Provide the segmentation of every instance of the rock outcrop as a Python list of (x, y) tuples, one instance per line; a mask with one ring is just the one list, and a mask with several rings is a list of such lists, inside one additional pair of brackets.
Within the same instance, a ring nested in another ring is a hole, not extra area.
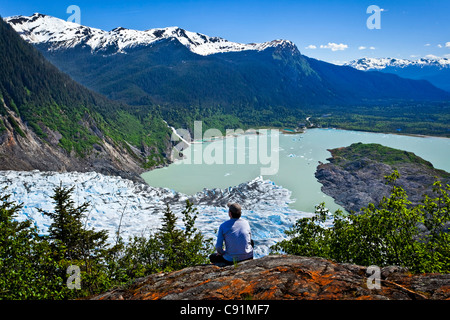
[(341, 264), (317, 257), (305, 257), (285, 255), (271, 255), (258, 259), (242, 262), (234, 266), (219, 267), (214, 265), (203, 265), (192, 267), (169, 273), (160, 273), (137, 279), (130, 285), (112, 290), (91, 298), (95, 300), (220, 300), (236, 299), (271, 300), (296, 300), (300, 299), (313, 300), (421, 300), (426, 299), (437, 300), (450, 299), (450, 274), (428, 274), (412, 275), (402, 268), (393, 266), (381, 268), (379, 287), (373, 288), (375, 274), (367, 273), (367, 267), (348, 264)]
[(329, 150), (333, 156), (328, 159), (329, 163), (318, 165), (315, 176), (322, 185), (322, 192), (334, 198), (336, 202), (348, 211), (358, 212), (361, 208), (366, 207), (369, 203), (378, 204), (384, 196), (389, 196), (392, 186), (387, 185), (384, 177), (393, 173), (396, 168), (401, 176), (395, 183), (404, 189), (413, 205), (420, 203), (424, 194), (432, 195), (432, 184), (439, 178), (444, 184), (450, 182), (450, 174), (444, 171), (435, 169), (432, 164), (409, 152), (394, 149), (375, 144), (367, 144), (357, 143), (345, 148), (340, 148)]

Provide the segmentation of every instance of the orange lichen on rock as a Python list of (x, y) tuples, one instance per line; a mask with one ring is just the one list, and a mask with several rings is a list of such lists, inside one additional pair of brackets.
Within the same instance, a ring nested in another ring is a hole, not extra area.
[(367, 285), (366, 267), (354, 265), (336, 263), (322, 258), (281, 255), (271, 255), (262, 258), (242, 262), (234, 266), (219, 267), (212, 265), (204, 265), (186, 268), (175, 272), (155, 274), (139, 279), (125, 288), (118, 288), (92, 298), (95, 299), (114, 299), (118, 300), (137, 299), (188, 299), (192, 300), (201, 299), (225, 299), (281, 300), (302, 299), (313, 300), (317, 299), (338, 300), (344, 299), (361, 300), (392, 299), (450, 299), (450, 274), (411, 275), (400, 267), (386, 267), (381, 269), (381, 288), (371, 290)]

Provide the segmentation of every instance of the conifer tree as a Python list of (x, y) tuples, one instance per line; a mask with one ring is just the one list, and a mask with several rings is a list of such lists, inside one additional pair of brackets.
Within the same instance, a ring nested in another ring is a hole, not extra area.
[(63, 248), (64, 252), (64, 258), (70, 260), (84, 260), (96, 257), (101, 249), (104, 248), (108, 236), (105, 230), (97, 232), (93, 230), (89, 230), (85, 229), (82, 219), (86, 217), (87, 210), (90, 205), (86, 202), (76, 207), (71, 197), (74, 187), (68, 188), (64, 188), (61, 183), (60, 186), (54, 189), (54, 195), (51, 197), (55, 202), (54, 212), (46, 212), (41, 209), (39, 211), (45, 215), (49, 216), (53, 221), (49, 229), (49, 238), (52, 240), (55, 247)]
[(61, 292), (59, 279), (54, 276), (54, 271), (57, 267), (57, 263), (53, 259), (52, 253), (49, 245), (45, 238), (39, 236), (38, 231), (31, 220), (17, 221), (17, 216), (23, 205), (17, 204), (10, 200), (11, 195), (1, 194), (0, 200), (0, 300), (7, 299), (57, 299), (62, 297), (64, 293)]
[(167, 203), (162, 220), (162, 226), (159, 232), (156, 237), (160, 244), (161, 253), (162, 257), (162, 266), (163, 270), (175, 270), (179, 268), (180, 261), (179, 256), (182, 252), (185, 240), (183, 236), (183, 232), (176, 227), (177, 218), (170, 208)]

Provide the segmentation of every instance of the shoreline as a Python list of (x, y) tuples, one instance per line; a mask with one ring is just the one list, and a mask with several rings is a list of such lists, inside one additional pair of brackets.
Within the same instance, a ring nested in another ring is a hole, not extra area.
[[(256, 129), (247, 129), (256, 131), (255, 135), (261, 134), (256, 130), (264, 129), (268, 130), (272, 130), (276, 129), (280, 131), (281, 134), (290, 135), (298, 135), (307, 133), (307, 131), (312, 129), (333, 130), (338, 130), (354, 132), (375, 134), (392, 135), (403, 136), (408, 137), (427, 138), (431, 138), (450, 139), (450, 137), (429, 135), (392, 132), (381, 132), (361, 130), (349, 129), (333, 127), (318, 127), (314, 126), (305, 128), (300, 132), (287, 132), (283, 129), (275, 127), (267, 127)], [(178, 135), (175, 128), (169, 126), (169, 127), (181, 140), (189, 145), (194, 144), (198, 144), (209, 143), (223, 139), (229, 138), (231, 137), (236, 138), (242, 135), (249, 135), (252, 134), (245, 131), (241, 133), (226, 134), (213, 140), (206, 141), (192, 140), (191, 142), (187, 142), (187, 141)], [(176, 161), (172, 161), (169, 163), (167, 163), (161, 166), (158, 166), (146, 171), (141, 172), (138, 176), (141, 177), (145, 184), (149, 185), (147, 181), (141, 176), (144, 174), (153, 171), (157, 169), (163, 169), (168, 167)], [(308, 122), (310, 117), (308, 117), (307, 120)]]
[(349, 131), (366, 133), (379, 134), (390, 134), (394, 135), (405, 136), (423, 138), (435, 138), (450, 139), (450, 137), (443, 136), (429, 135), (417, 134), (409, 133), (389, 132), (372, 131), (362, 130), (350, 129), (335, 127), (310, 127), (306, 129), (319, 129), (332, 130), (336, 130)]
[[(218, 140), (227, 138), (232, 137), (237, 137), (241, 135), (246, 135), (253, 134), (247, 131), (255, 131), (254, 135), (255, 134), (263, 134), (258, 131), (261, 130), (278, 130), (282, 134), (294, 135), (306, 133), (308, 129), (330, 129), (350, 131), (371, 133), (386, 134), (415, 137), (424, 138), (437, 138), (450, 139), (450, 136), (430, 135), (426, 134), (410, 133), (393, 132), (385, 131), (370, 131), (366, 130), (350, 129), (339, 127), (318, 127), (310, 122), (311, 116), (305, 118), (306, 122), (310, 125), (299, 129), (299, 127), (295, 128), (282, 128), (270, 126), (262, 126), (255, 129), (254, 128), (250, 128), (246, 130), (242, 133), (223, 134), (219, 137), (215, 137), (211, 139), (205, 140), (195, 140), (193, 139), (189, 142), (184, 139), (179, 135), (174, 127), (168, 126), (181, 140), (189, 145), (192, 144), (199, 144), (213, 142)], [(239, 129), (233, 129), (234, 131)]]

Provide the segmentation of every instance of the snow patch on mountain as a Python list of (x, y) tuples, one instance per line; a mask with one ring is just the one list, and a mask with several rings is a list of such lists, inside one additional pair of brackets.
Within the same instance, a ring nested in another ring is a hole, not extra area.
[(143, 31), (127, 29), (119, 27), (109, 31), (88, 27), (43, 14), (36, 13), (31, 16), (16, 16), (5, 18), (6, 22), (10, 24), (25, 40), (33, 44), (48, 44), (50, 50), (73, 48), (80, 45), (90, 47), (92, 52), (100, 53), (104, 52), (125, 53), (127, 49), (143, 46), (147, 46), (164, 39), (176, 39), (194, 53), (204, 56), (219, 53), (253, 50), (262, 51), (268, 48), (277, 46), (296, 48), (292, 42), (287, 40), (277, 40), (261, 43), (243, 44), (229, 41), (219, 37), (212, 37), (202, 34), (188, 31), (178, 27), (156, 28)]
[(441, 68), (450, 68), (450, 58), (445, 58), (430, 55), (416, 60), (401, 59), (393, 58), (370, 58), (366, 57), (348, 62), (343, 65), (354, 67), (359, 70), (365, 71), (372, 70), (381, 70), (390, 67), (404, 68), (410, 66), (425, 67), (429, 66)]
[(188, 199), (194, 203), (199, 213), (195, 226), (205, 235), (215, 240), (219, 225), (229, 219), (226, 202), (239, 202), (243, 209), (242, 217), (249, 221), (255, 243), (255, 256), (260, 257), (268, 254), (270, 246), (285, 238), (284, 231), (291, 227), (298, 218), (313, 215), (310, 213), (300, 212), (290, 208), (288, 204), (292, 202), (290, 191), (268, 180), (264, 180), (260, 177), (237, 186), (224, 189), (206, 189), (193, 195), (186, 195), (167, 188), (156, 188), (119, 177), (107, 176), (94, 172), (85, 173), (71, 172), (65, 173), (35, 171), (0, 171), (0, 192), (12, 195), (10, 201), (24, 204), (16, 220), (32, 219), (42, 234), (47, 234), (52, 219), (39, 213), (38, 208), (53, 213), (54, 207), (51, 197), (56, 186), (75, 187), (72, 198), (76, 206), (86, 202), (90, 204), (85, 222), (88, 228), (108, 231), (110, 242), (115, 241), (118, 228), (121, 220), (120, 233), (124, 240), (134, 236), (147, 235), (159, 228), (167, 202), (178, 217), (179, 226), (183, 228), (181, 211), (185, 208), (185, 204)]

